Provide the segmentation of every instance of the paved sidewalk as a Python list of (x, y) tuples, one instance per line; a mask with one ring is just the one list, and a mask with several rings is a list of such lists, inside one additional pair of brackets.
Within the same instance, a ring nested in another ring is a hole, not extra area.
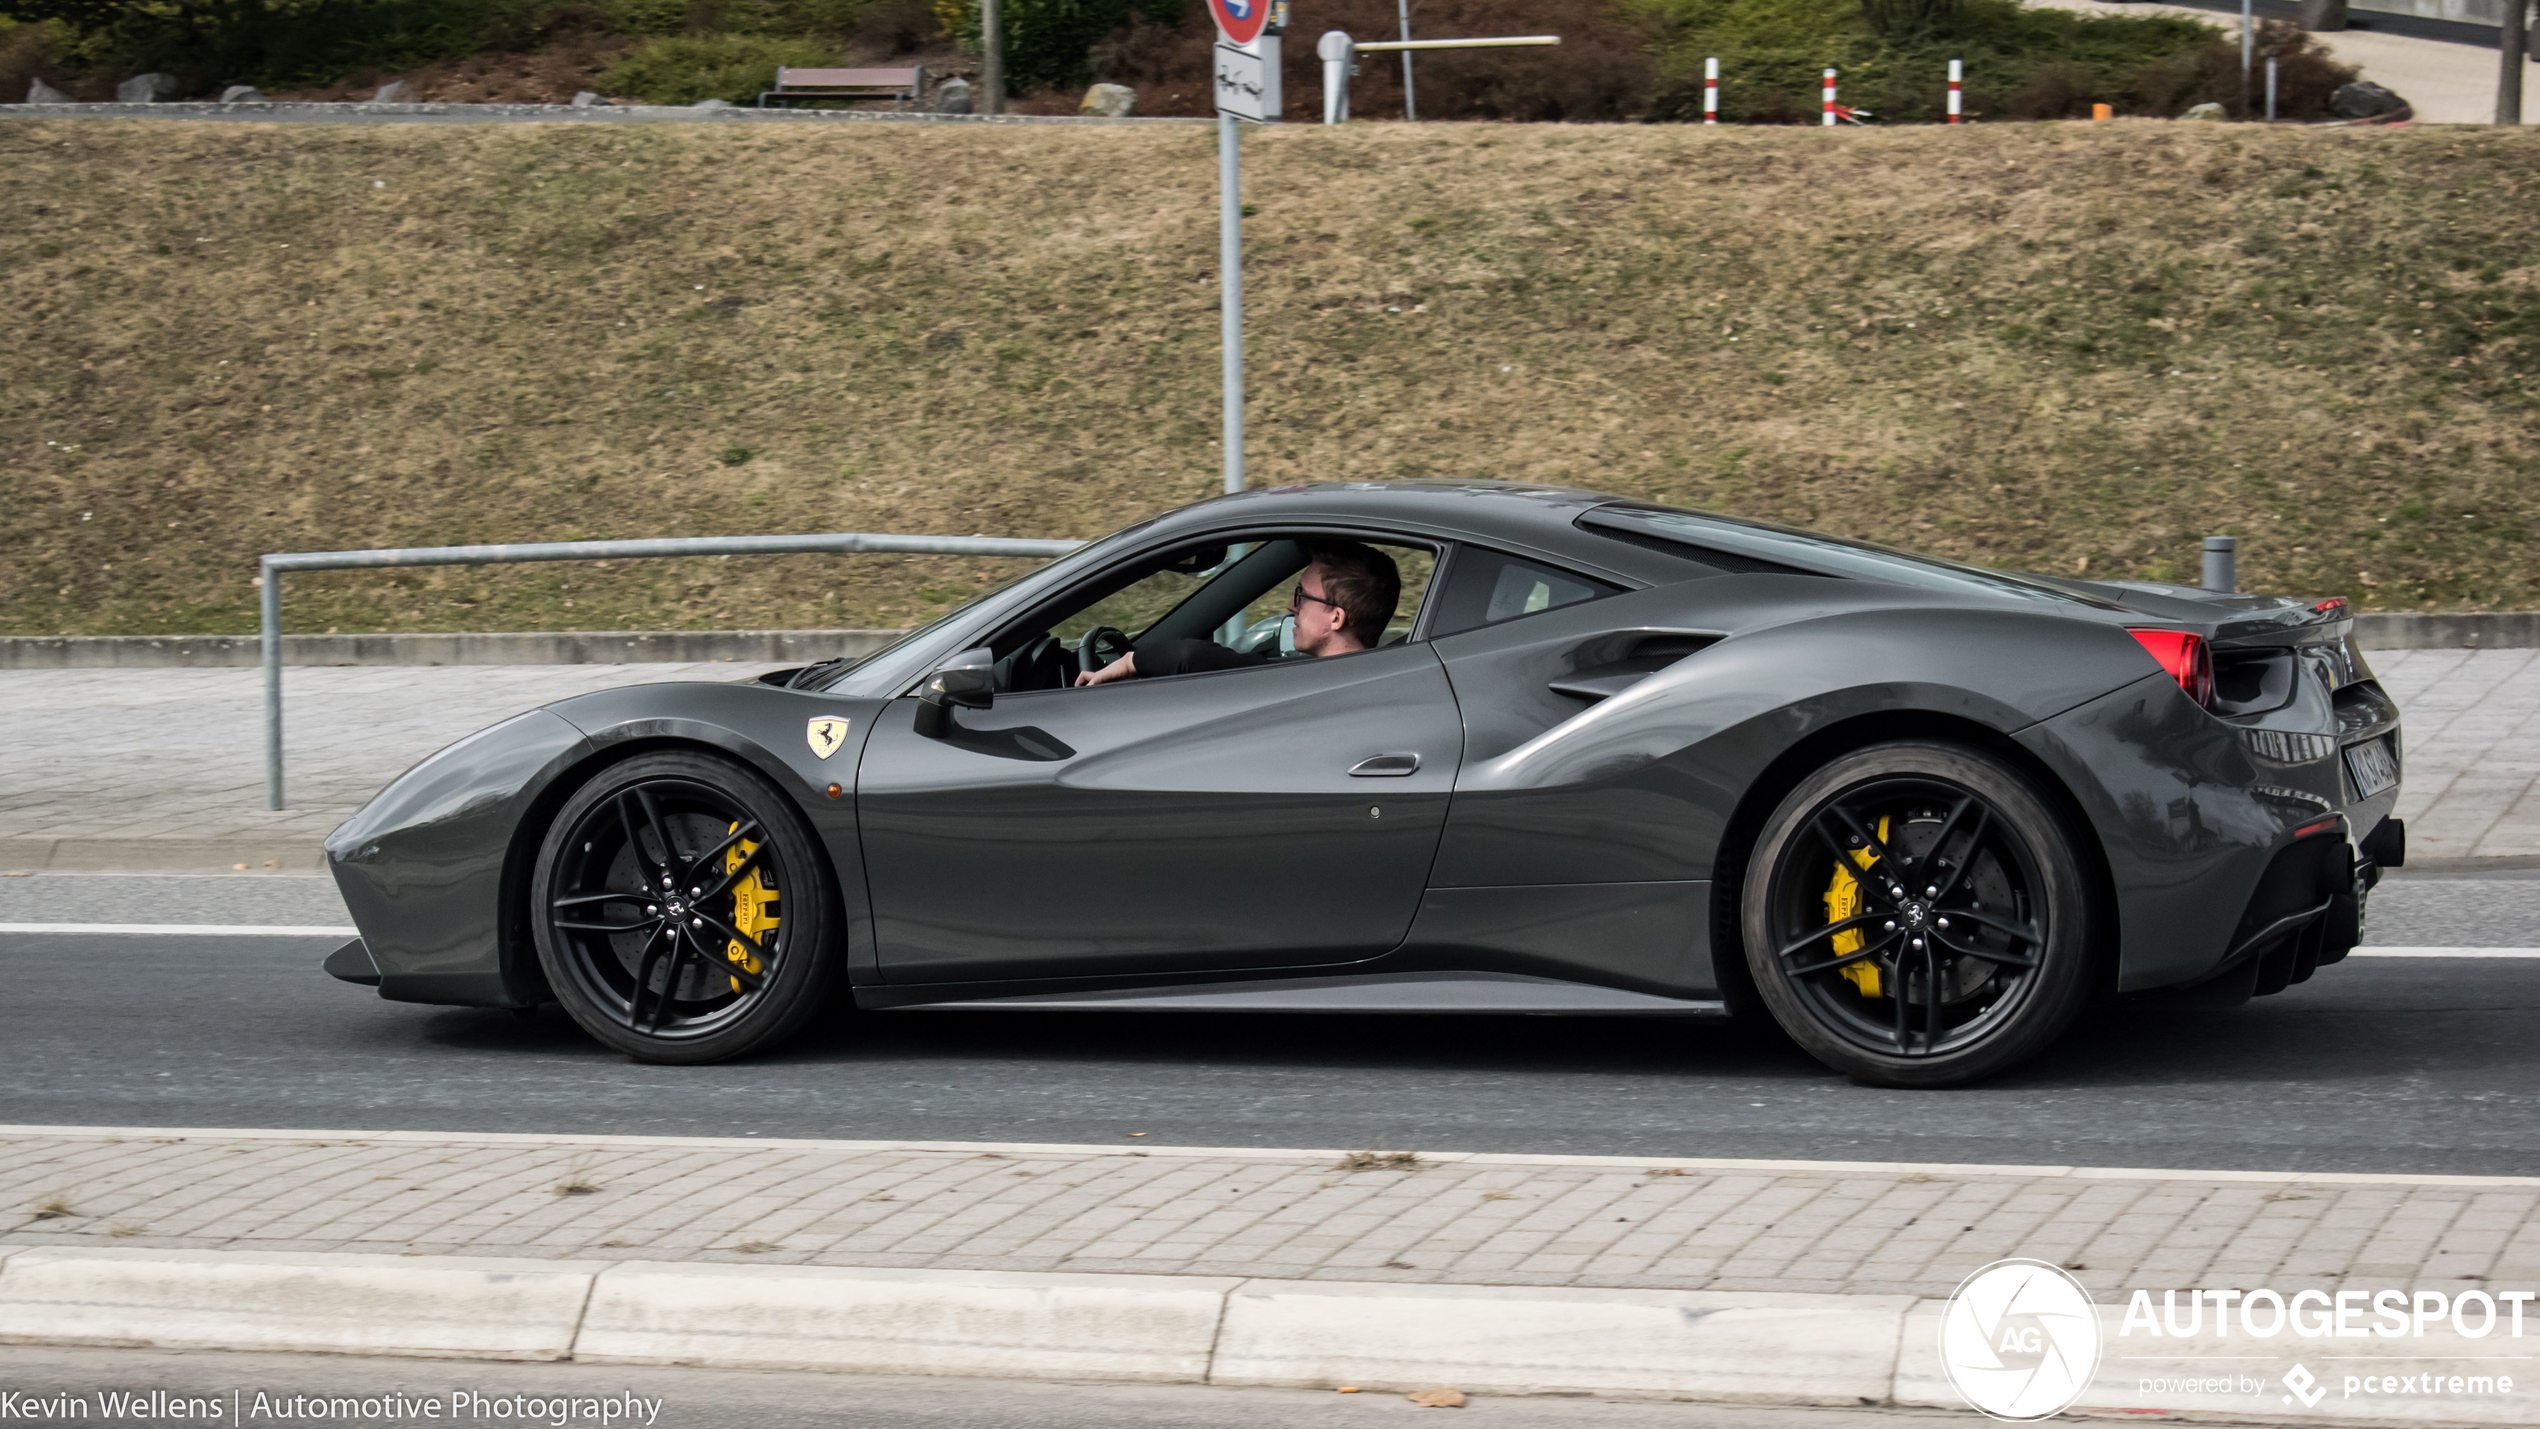
[(2523, 1290), (2540, 1280), (2540, 1178), (2388, 1177), (2036, 1167), (1938, 1167), (1444, 1154), (1350, 1170), (1341, 1151), (1312, 1151), (476, 1135), (0, 1128), (0, 1247), (42, 1245), (1237, 1276), (1303, 1280), (1945, 1296), (1974, 1268), (2016, 1254), (2065, 1264), (2102, 1300), (2135, 1288), (2339, 1289), (2343, 1282)]
[[(316, 871), (322, 837), (391, 778), (436, 748), (523, 709), (587, 690), (651, 681), (749, 679), (773, 664), (293, 668), (285, 675), (286, 811), (264, 810), (260, 672), (246, 669), (0, 670), (0, 723), (12, 737), (0, 746), (0, 870), (226, 871), (244, 862), (252, 870)], [(2407, 784), (2402, 803), (2414, 862), (2540, 857), (2540, 650), (2375, 651), (2370, 660), (2406, 713)]]
[(2397, 812), (2408, 823), (2410, 868), (2470, 859), (2532, 859), (2540, 855), (2540, 650), (2442, 650), (2373, 651), (2367, 659), (2402, 710), (2405, 782)]
[(234, 869), (318, 871), (323, 836), (391, 779), (432, 751), (523, 710), (589, 690), (657, 681), (747, 679), (778, 665), (718, 664), (290, 668), (284, 672), (287, 809), (269, 812), (264, 795), (261, 671), (250, 669), (52, 670), (0, 671), (0, 796), (0, 869), (208, 872)]

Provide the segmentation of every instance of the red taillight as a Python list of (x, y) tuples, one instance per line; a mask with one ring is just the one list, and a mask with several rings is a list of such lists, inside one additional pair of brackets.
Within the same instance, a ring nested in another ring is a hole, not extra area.
[(2208, 646), (2203, 637), (2187, 632), (2152, 629), (2131, 629), (2130, 633), (2175, 680), (2186, 694), (2201, 706), (2210, 708), (2214, 694), (2214, 677)]
[(2348, 602), (2344, 597), (2330, 597), (2316, 603), (2310, 608), (2316, 613), (2338, 616), (2342, 616), (2347, 612)]

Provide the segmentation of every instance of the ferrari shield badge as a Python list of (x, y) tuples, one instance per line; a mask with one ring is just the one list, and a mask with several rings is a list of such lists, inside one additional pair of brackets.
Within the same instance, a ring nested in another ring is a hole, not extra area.
[(850, 729), (850, 720), (834, 717), (815, 717), (808, 722), (807, 739), (809, 746), (817, 757), (824, 760), (834, 755), (842, 745)]

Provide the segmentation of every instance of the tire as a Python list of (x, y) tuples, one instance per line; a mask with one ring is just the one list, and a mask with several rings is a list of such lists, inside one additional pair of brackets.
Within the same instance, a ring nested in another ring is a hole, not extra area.
[(826, 853), (793, 803), (757, 772), (717, 755), (679, 751), (640, 755), (604, 770), (567, 799), (542, 843), (531, 880), (530, 924), (543, 970), (562, 1007), (595, 1039), (642, 1062), (703, 1065), (747, 1055), (795, 1033), (832, 996), (839, 961), (831, 951), (838, 901)]
[(1759, 831), (1742, 885), (1741, 930), (1748, 970), (1773, 1018), (1811, 1056), (1865, 1084), (1902, 1088), (1946, 1087), (1976, 1081), (2027, 1059), (2063, 1033), (2083, 1008), (2093, 987), (2092, 893), (2066, 824), (2025, 774), (1972, 746), (1900, 740), (1842, 755), (1798, 783)]

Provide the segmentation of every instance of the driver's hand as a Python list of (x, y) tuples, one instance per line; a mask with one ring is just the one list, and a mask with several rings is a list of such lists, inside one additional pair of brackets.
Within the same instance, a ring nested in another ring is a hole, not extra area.
[(1080, 674), (1075, 682), (1077, 687), (1091, 686), (1136, 677), (1135, 652), (1124, 656), (1099, 671)]

